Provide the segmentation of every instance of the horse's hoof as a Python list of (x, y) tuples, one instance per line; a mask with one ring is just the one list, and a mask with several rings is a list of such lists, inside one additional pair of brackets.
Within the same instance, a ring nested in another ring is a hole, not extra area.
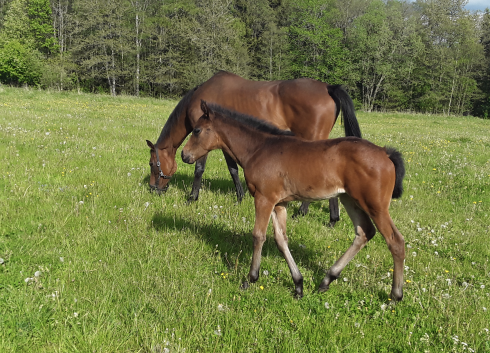
[(247, 290), (249, 287), (249, 283), (246, 281), (245, 281), (241, 284), (240, 289), (243, 290)]
[(198, 197), (199, 196), (195, 196), (191, 195), (187, 200), (187, 203), (188, 205), (196, 201), (197, 201)]
[(334, 227), (337, 222), (338, 221), (330, 221), (329, 226), (330, 228), (334, 228)]

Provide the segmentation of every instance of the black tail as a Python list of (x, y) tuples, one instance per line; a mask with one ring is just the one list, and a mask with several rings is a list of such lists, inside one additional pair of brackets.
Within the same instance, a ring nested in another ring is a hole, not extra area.
[(337, 107), (337, 117), (341, 110), (344, 122), (345, 136), (353, 136), (357, 137), (362, 138), (360, 129), (355, 113), (354, 105), (352, 100), (348, 93), (343, 89), (341, 85), (327, 85), (327, 89), (329, 94), (334, 100)]
[(395, 167), (395, 173), (396, 177), (395, 182), (395, 186), (392, 194), (392, 198), (400, 198), (403, 192), (403, 179), (405, 175), (405, 168), (403, 158), (401, 153), (395, 149), (390, 147), (385, 147), (387, 155), (393, 163)]

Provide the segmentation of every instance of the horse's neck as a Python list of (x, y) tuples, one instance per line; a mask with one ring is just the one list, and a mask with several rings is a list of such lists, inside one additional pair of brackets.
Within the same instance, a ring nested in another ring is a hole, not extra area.
[(259, 131), (252, 129), (247, 126), (239, 124), (231, 124), (226, 121), (223, 121), (222, 127), (219, 132), (219, 134), (225, 146), (224, 150), (234, 157), (239, 165), (244, 169), (246, 169), (249, 161), (265, 142), (267, 138), (267, 135)]
[[(168, 131), (161, 131), (166, 136), (162, 136), (156, 146), (157, 148), (162, 149), (166, 149), (171, 155), (175, 157), (175, 153), (190, 132), (187, 128), (187, 125), (185, 121), (186, 117), (185, 110), (178, 119), (178, 120), (173, 123)], [(163, 130), (165, 130), (165, 125)]]

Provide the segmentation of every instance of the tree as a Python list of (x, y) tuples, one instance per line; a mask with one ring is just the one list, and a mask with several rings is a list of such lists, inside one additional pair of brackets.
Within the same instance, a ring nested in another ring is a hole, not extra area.
[(309, 77), (334, 84), (343, 82), (343, 77), (348, 64), (348, 56), (346, 51), (342, 44), (343, 36), (341, 29), (330, 27), (328, 13), (329, 5), (325, 1), (317, 0), (302, 0), (297, 2), (296, 15), (293, 22), (289, 28), (289, 34), (291, 57), (291, 72), (293, 77)]
[(101, 88), (105, 86), (109, 88), (110, 94), (114, 96), (118, 93), (120, 87), (124, 86), (125, 81), (129, 76), (127, 67), (125, 63), (125, 55), (129, 54), (131, 37), (128, 30), (124, 25), (123, 15), (127, 9), (117, 0), (92, 0), (84, 1), (80, 0), (77, 4), (77, 14), (72, 35), (76, 43), (72, 48), (75, 58), (80, 70), (80, 75), (83, 80)]

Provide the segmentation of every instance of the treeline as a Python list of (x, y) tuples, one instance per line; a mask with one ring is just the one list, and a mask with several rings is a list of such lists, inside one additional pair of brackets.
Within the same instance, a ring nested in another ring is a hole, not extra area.
[(227, 70), (254, 80), (268, 80), (310, 77), (329, 83), (346, 85), (359, 110), (403, 110), (450, 114), (472, 114), (488, 118), (490, 114), (490, 13), (488, 9), (483, 13), (465, 11), (466, 0), (417, 0), (413, 2), (392, 0), (0, 0), (0, 83), (15, 85), (32, 85), (63, 90), (154, 96), (180, 96), (187, 90), (205, 81), (219, 70)]

